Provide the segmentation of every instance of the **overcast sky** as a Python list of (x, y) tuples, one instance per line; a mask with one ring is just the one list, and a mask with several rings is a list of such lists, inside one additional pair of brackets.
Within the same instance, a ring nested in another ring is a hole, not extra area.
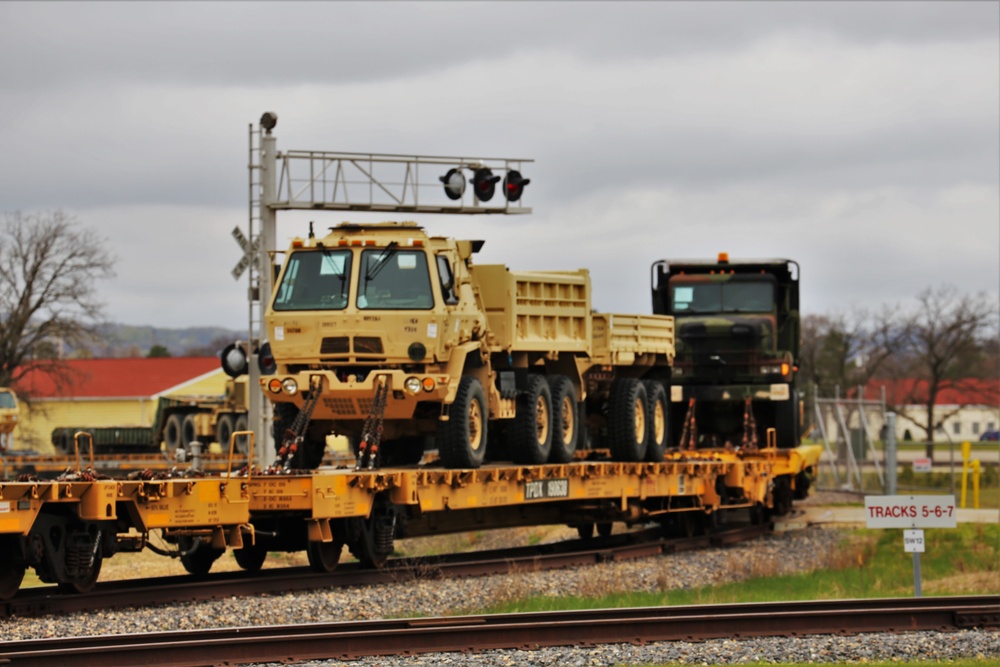
[[(534, 158), (524, 203), (534, 209), (532, 216), (415, 217), (434, 234), (487, 240), (478, 262), (502, 262), (519, 269), (590, 268), (595, 289), (594, 306), (603, 311), (650, 312), (650, 264), (661, 258), (715, 257), (791, 257), (801, 265), (802, 306), (805, 313), (834, 313), (911, 301), (922, 289), (951, 282), (964, 292), (1000, 293), (1000, 2), (762, 2), (168, 3), (0, 2), (0, 143), (3, 147), (0, 211), (64, 209), (105, 238), (117, 259), (117, 277), (100, 285), (109, 320), (136, 325), (247, 327), (246, 283), (229, 275), (242, 254), (229, 233), (247, 222), (247, 129), (266, 109), (278, 112), (278, 149)], [(314, 219), (319, 227), (388, 217), (338, 213), (278, 214), (280, 246)]]

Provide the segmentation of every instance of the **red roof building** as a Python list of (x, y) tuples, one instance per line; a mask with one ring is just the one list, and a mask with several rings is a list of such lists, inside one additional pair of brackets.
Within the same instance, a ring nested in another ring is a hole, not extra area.
[(40, 369), (31, 369), (14, 387), (16, 392), (36, 399), (98, 399), (149, 398), (174, 391), (220, 371), (219, 358), (211, 357), (116, 358), (100, 359), (74, 359), (65, 361), (67, 371), (66, 380), (61, 387), (52, 374)]

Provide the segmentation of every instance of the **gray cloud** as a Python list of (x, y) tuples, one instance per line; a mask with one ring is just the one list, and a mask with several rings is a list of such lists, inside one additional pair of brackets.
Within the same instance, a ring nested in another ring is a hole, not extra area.
[[(795, 257), (802, 262), (807, 311), (906, 300), (928, 285), (948, 280), (969, 291), (1000, 288), (1000, 5), (991, 2), (739, 3), (8, 3), (0, 4), (0, 101), (7, 114), (0, 135), (6, 150), (0, 196), (4, 209), (69, 208), (108, 236), (121, 260), (118, 279), (106, 287), (113, 317), (133, 323), (241, 325), (245, 318), (244, 289), (227, 274), (240, 255), (228, 232), (246, 219), (247, 125), (268, 108), (279, 112), (279, 148), (532, 157), (527, 200), (537, 214), (520, 220), (423, 220), (433, 232), (489, 239), (483, 257), (528, 268), (589, 266), (594, 271), (595, 303), (604, 310), (648, 310), (648, 264), (662, 257), (716, 254)], [(280, 214), (282, 240), (303, 230), (308, 216)], [(320, 220), (327, 227), (345, 215)]]

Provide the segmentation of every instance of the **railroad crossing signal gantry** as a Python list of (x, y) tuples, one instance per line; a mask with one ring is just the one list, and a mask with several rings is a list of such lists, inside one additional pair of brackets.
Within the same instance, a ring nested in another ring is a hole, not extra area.
[[(260, 386), (257, 352), (264, 343), (264, 315), (274, 276), (272, 259), (276, 252), (276, 213), (280, 210), (317, 210), (420, 214), (530, 214), (532, 209), (520, 203), (530, 179), (523, 177), (524, 165), (532, 163), (533, 159), (435, 156), (294, 150), (279, 152), (272, 132), (277, 124), (277, 114), (265, 111), (258, 127), (249, 126), (249, 215), (247, 236), (234, 230), (233, 236), (245, 253), (231, 274), (238, 279), (249, 269), (249, 361), (250, 387)], [(266, 469), (272, 449), (267, 407), (260, 390), (250, 392), (249, 419), (257, 444), (257, 465)], [(494, 198), (495, 188), (502, 179), (502, 196)], [(466, 188), (466, 171), (470, 174), (472, 187)]]

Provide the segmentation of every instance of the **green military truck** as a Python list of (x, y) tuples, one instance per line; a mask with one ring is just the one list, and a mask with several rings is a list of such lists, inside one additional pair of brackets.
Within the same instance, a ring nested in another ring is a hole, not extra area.
[(796, 385), (800, 351), (799, 264), (789, 259), (729, 260), (727, 253), (720, 253), (717, 260), (660, 260), (652, 265), (653, 312), (675, 317), (676, 355), (670, 386), (670, 439), (675, 447), (765, 446), (767, 429), (774, 428), (778, 448), (796, 447), (800, 440), (800, 396)]
[(503, 265), (475, 265), (472, 258), (484, 242), (430, 236), (414, 223), (340, 224), (324, 237), (295, 238), (284, 262), (265, 318), (274, 370), (260, 379), (265, 394), (275, 407), (275, 432), (280, 457), (294, 452), (292, 467), (315, 467), (321, 459), (326, 435), (333, 433), (351, 438), (365, 459), (365, 446), (376, 441), (383, 464), (411, 464), (419, 461), (431, 440), (446, 468), (478, 468), (486, 460), (510, 460), (524, 464), (570, 461), (578, 448), (606, 447), (618, 461), (661, 460), (665, 452), (666, 390), (674, 348), (672, 317), (593, 313), (588, 271), (514, 271)]

